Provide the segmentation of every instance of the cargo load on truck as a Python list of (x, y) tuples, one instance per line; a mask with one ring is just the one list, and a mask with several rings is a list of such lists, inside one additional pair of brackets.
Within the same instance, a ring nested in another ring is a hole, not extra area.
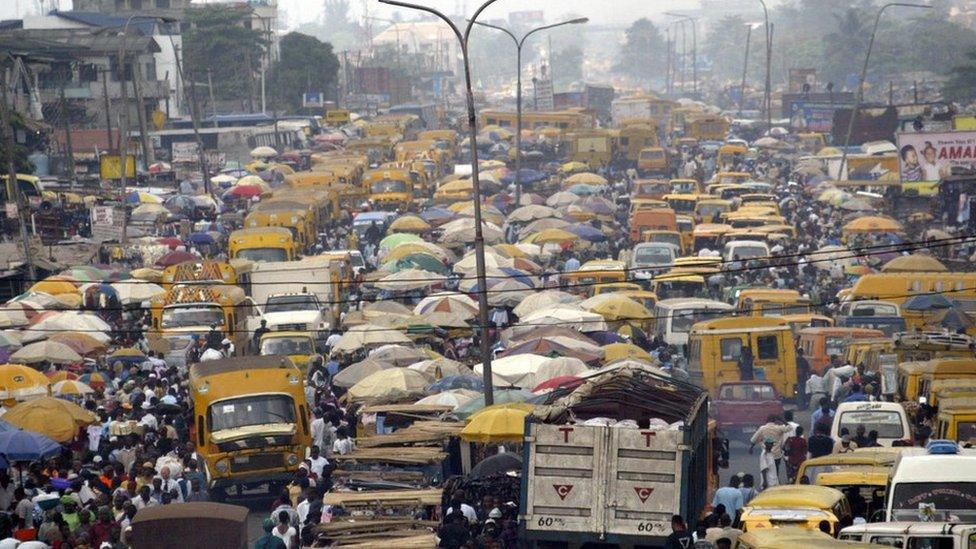
[(707, 393), (698, 387), (671, 378), (656, 368), (619, 367), (593, 376), (575, 390), (560, 389), (549, 405), (540, 407), (526, 420), (520, 534), (530, 547), (555, 541), (568, 542), (571, 547), (589, 543), (612, 543), (623, 547), (663, 544), (671, 529), (671, 515), (679, 514), (694, 522), (706, 503), (712, 458), (707, 415)]

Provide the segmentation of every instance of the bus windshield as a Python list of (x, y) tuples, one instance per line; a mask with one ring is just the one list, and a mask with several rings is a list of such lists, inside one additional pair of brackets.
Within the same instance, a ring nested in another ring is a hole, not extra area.
[(255, 262), (274, 262), (287, 261), (287, 251), (282, 248), (251, 248), (238, 251), (236, 255), (237, 258), (246, 259)]
[(193, 305), (180, 305), (164, 308), (162, 315), (162, 328), (176, 328), (209, 326), (215, 324), (219, 326), (224, 325), (224, 312), (218, 305), (195, 304)]
[[(976, 482), (900, 482), (895, 484), (892, 496), (891, 521), (919, 521), (922, 506), (933, 510), (937, 518), (929, 518), (925, 520), (938, 520), (968, 522), (976, 519)], [(950, 520), (949, 515), (954, 516)]]
[(249, 426), (276, 423), (295, 423), (294, 403), (292, 397), (285, 395), (257, 395), (227, 400), (215, 403), (210, 406), (208, 424), (212, 432)]
[(855, 433), (858, 426), (863, 425), (866, 433), (873, 430), (878, 431), (878, 437), (885, 439), (901, 439), (905, 436), (901, 415), (894, 411), (882, 411), (872, 410), (870, 411), (852, 411), (842, 412), (839, 424), (839, 429), (847, 428), (850, 433)]
[(261, 343), (260, 355), (310, 355), (315, 353), (310, 339), (303, 337), (276, 337), (264, 339)]

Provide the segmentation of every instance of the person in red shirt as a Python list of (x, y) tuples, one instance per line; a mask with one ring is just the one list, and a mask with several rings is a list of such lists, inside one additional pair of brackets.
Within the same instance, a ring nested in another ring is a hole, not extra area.
[(112, 543), (117, 537), (117, 525), (113, 522), (111, 510), (107, 507), (102, 506), (98, 510), (97, 515), (98, 519), (96, 523), (92, 525), (90, 532), (91, 538), (91, 546), (98, 547), (104, 542)]
[(808, 449), (807, 441), (803, 436), (803, 430), (802, 426), (797, 426), (795, 435), (788, 438), (784, 444), (784, 453), (787, 463), (786, 471), (787, 469), (788, 482), (793, 483), (799, 468), (802, 463), (806, 460)]

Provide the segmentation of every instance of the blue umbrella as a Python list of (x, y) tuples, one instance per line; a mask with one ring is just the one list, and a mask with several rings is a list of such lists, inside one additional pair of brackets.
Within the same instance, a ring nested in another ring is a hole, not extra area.
[(593, 186), (585, 184), (575, 184), (568, 189), (568, 192), (579, 195), (594, 195), (600, 193), (601, 187), (597, 186)]
[(38, 433), (27, 431), (11, 429), (0, 433), (0, 453), (9, 460), (18, 461), (30, 461), (44, 459), (60, 454), (62, 447), (55, 441)]
[[(543, 181), (549, 178), (546, 173), (540, 171), (527, 168), (524, 168), (518, 171), (520, 182), (530, 184)], [(510, 184), (515, 182), (515, 172), (511, 172), (500, 179), (504, 184)]]
[(215, 244), (215, 240), (213, 236), (206, 232), (200, 232), (198, 233), (193, 233), (189, 235), (188, 240), (191, 243), (199, 245), (210, 245)]
[(456, 389), (466, 389), (479, 392), (483, 390), (483, 382), (481, 378), (469, 375), (454, 375), (445, 377), (428, 386), (425, 391), (429, 394), (435, 394), (446, 391)]
[(953, 307), (953, 303), (941, 294), (922, 294), (907, 299), (902, 306), (902, 309), (911, 310), (920, 310), (925, 311), (937, 309), (949, 309)]
[(576, 235), (585, 240), (593, 242), (601, 242), (607, 240), (607, 236), (601, 231), (589, 225), (581, 224), (571, 225), (564, 228), (566, 230)]
[(627, 340), (617, 333), (609, 331), (597, 331), (586, 334), (589, 337), (600, 345), (608, 345), (614, 343), (624, 342)]

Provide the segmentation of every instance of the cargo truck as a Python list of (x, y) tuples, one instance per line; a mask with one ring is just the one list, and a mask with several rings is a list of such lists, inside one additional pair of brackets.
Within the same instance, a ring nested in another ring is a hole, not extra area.
[[(715, 478), (713, 448), (724, 446), (711, 440), (707, 414), (707, 394), (698, 387), (642, 371), (620, 376), (605, 383), (606, 392), (597, 387), (590, 397), (569, 397), (571, 413), (581, 421), (586, 418), (622, 414), (612, 419), (635, 419), (640, 427), (615, 426), (542, 422), (531, 414), (526, 423), (521, 496), (520, 537), (528, 547), (565, 547), (569, 549), (591, 544), (624, 547), (663, 545), (671, 531), (671, 515), (680, 514), (693, 526), (707, 502), (708, 495)], [(663, 419), (671, 427), (649, 428), (646, 419), (651, 416)], [(620, 385), (629, 385), (633, 390), (627, 398), (634, 401), (613, 402), (628, 391)]]

